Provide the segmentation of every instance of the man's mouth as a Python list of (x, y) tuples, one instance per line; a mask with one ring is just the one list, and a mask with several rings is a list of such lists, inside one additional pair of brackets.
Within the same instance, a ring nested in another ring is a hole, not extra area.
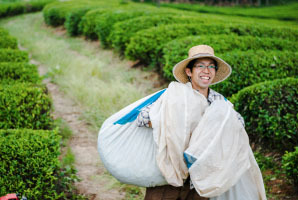
[(206, 76), (200, 76), (200, 78), (206, 80), (210, 80), (210, 77)]

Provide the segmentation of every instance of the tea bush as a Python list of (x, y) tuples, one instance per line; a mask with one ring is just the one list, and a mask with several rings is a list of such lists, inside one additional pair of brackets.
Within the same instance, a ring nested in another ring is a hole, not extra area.
[(11, 49), (0, 49), (0, 62), (27, 62), (29, 61), (28, 57), (28, 53), (24, 51)]
[(52, 102), (50, 98), (47, 93), (47, 90), (45, 86), (29, 84), (27, 83), (15, 83), (17, 84), (5, 85), (0, 85), (0, 129), (17, 129), (21, 128), (36, 129), (51, 129), (53, 124), (53, 120), (50, 114), (52, 107)]
[(79, 27), (78, 27), (82, 17), (90, 10), (94, 7), (87, 6), (83, 6), (85, 7), (80, 7), (76, 9), (72, 10), (66, 15), (66, 19), (64, 25), (67, 31), (71, 36), (75, 36), (81, 34)]
[(244, 118), (246, 126), (246, 130), (250, 138), (250, 141), (257, 144), (262, 144), (262, 148), (272, 151), (276, 150), (282, 152), (285, 150), (292, 150), (297, 144), (298, 139), (297, 134), (297, 126), (298, 114), (297, 116), (298, 102), (297, 96), (298, 88), (298, 78), (286, 78), (284, 79), (277, 79), (272, 81), (268, 81), (252, 85), (243, 89), (236, 94), (234, 94), (230, 100), (234, 105), (235, 108)]
[(193, 23), (194, 21), (199, 23), (206, 23), (206, 19), (202, 18), (194, 18), (194, 16), (176, 16), (175, 14), (171, 13), (159, 13), (159, 14), (151, 16), (142, 16), (135, 18), (116, 23), (113, 27), (111, 31), (111, 33), (108, 40), (111, 41), (113, 47), (117, 50), (124, 52), (126, 47), (128, 44), (131, 37), (137, 32), (141, 30), (159, 26), (160, 25), (180, 23)]
[(45, 5), (49, 3), (55, 1), (53, 0), (40, 0), (38, 1), (19, 2), (14, 2), (10, 3), (0, 4), (0, 18), (26, 13), (38, 11), (42, 10)]
[[(163, 70), (164, 76), (169, 80), (175, 80), (172, 74), (172, 70), (175, 64), (184, 59), (187, 58), (189, 48), (199, 44), (207, 44), (213, 47), (216, 54), (232, 66), (233, 72), (229, 79), (212, 87), (227, 96), (231, 96), (232, 94), (249, 85), (267, 80), (272, 80), (276, 78), (284, 78), (290, 76), (294, 77), (298, 75), (298, 72), (295, 66), (298, 64), (297, 54), (292, 52), (297, 52), (298, 47), (297, 42), (293, 42), (276, 38), (263, 38), (248, 36), (240, 36), (229, 34), (231, 35), (213, 35), (191, 36), (171, 41), (172, 42), (167, 43), (163, 49)], [(250, 75), (246, 74), (250, 70)], [(232, 50), (237, 49), (237, 52)]]
[(167, 72), (166, 77), (170, 77), (169, 72), (171, 72), (174, 65), (180, 61), (186, 58), (188, 54), (188, 50), (192, 47), (201, 44), (207, 44), (211, 46), (214, 50), (216, 54), (220, 53), (220, 54), (235, 50), (241, 51), (254, 50), (279, 50), (281, 51), (286, 50), (294, 52), (298, 51), (298, 42), (291, 41), (277, 38), (270, 38), (247, 36), (240, 36), (233, 34), (227, 35), (209, 35), (193, 36), (189, 36), (184, 38), (180, 38), (169, 42), (164, 46), (163, 51), (163, 63), (165, 67), (170, 69)]
[(128, 8), (130, 9), (117, 9), (106, 12), (97, 17), (97, 20), (95, 30), (97, 35), (101, 42), (101, 45), (103, 45), (103, 47), (108, 47), (111, 45), (111, 41), (108, 40), (108, 37), (112, 29), (112, 27), (115, 23), (140, 16), (147, 15), (152, 15), (157, 13), (154, 8), (148, 7), (148, 8), (140, 6), (137, 10), (133, 7)]
[[(84, 15), (90, 11), (98, 9), (102, 9), (103, 10), (114, 7), (114, 6), (118, 5), (118, 2), (113, 2), (113, 1), (108, 4), (98, 1), (87, 1), (82, 5), (80, 5), (73, 8), (69, 10), (66, 16), (65, 22), (64, 25), (70, 35), (74, 35), (72, 36), (78, 35), (82, 33), (82, 29), (78, 27)], [(85, 22), (81, 23), (84, 24), (84, 23)]]
[(282, 158), (282, 167), (285, 171), (288, 178), (293, 181), (297, 189), (298, 183), (298, 167), (297, 169), (298, 163), (298, 147), (296, 146), (294, 151), (292, 152), (290, 152), (286, 151)]
[(91, 10), (86, 13), (82, 18), (78, 26), (79, 30), (78, 31), (88, 38), (94, 40), (98, 38), (95, 29), (97, 22), (97, 18), (102, 14), (106, 12), (108, 12), (108, 10), (103, 8), (96, 8), (98, 9)]
[(260, 37), (275, 37), (285, 39), (292, 41), (297, 41), (298, 37), (298, 32), (293, 29), (289, 29), (269, 27), (264, 27), (247, 25), (233, 24), (229, 24), (219, 23), (217, 24), (185, 24), (163, 25), (139, 31), (131, 38), (129, 43), (125, 52), (126, 57), (133, 60), (140, 60), (147, 64), (155, 65), (160, 64), (161, 59), (162, 55), (162, 49), (166, 43), (170, 41), (175, 39), (193, 35), (202, 35), (227, 34), (234, 33), (240, 36), (250, 35)]
[(41, 83), (41, 78), (40, 78), (38, 73), (37, 66), (31, 64), (23, 63), (3, 62), (1, 63), (0, 64), (0, 84), (11, 84), (14, 82), (28, 82), (32, 83), (37, 84)]
[(265, 7), (256, 8), (256, 7), (247, 8), (235, 7), (207, 6), (196, 4), (185, 4), (181, 3), (177, 4), (167, 3), (162, 3), (161, 6), (163, 7), (167, 7), (190, 11), (206, 13), (210, 13), (226, 15), (232, 15), (250, 17), (269, 18), (273, 19), (288, 20), (298, 20), (297, 14), (296, 12), (298, 8), (298, 4), (294, 3), (286, 5), (275, 6)]
[(0, 49), (3, 48), (17, 49), (17, 42), (16, 38), (13, 37), (8, 35), (6, 37), (5, 35), (0, 33)]
[(60, 166), (58, 157), (60, 153), (60, 149), (59, 145), (60, 139), (56, 131), (34, 130), (26, 129), (22, 130), (0, 130), (0, 188), (0, 196), (4, 196), (8, 193), (20, 193), (30, 199), (58, 199), (64, 194), (57, 194), (58, 176)]
[(267, 80), (271, 80), (284, 78), (289, 77), (297, 77), (298, 73), (298, 68), (296, 67), (298, 63), (298, 54), (296, 51), (295, 53), (286, 51), (274, 51), (258, 50), (260, 51), (235, 52), (231, 52), (220, 55), (218, 55), (233, 67), (233, 71), (230, 77), (226, 80), (216, 85), (212, 86), (212, 88), (228, 97), (237, 92), (245, 87)]
[(170, 25), (162, 25), (139, 31), (131, 38), (129, 43), (126, 48), (125, 53), (126, 57), (133, 60), (140, 60), (144, 63), (154, 65), (158, 64), (161, 59), (162, 55), (162, 49), (166, 43), (174, 39), (191, 35), (217, 34), (230, 34), (229, 28), (223, 24), (210, 25), (208, 24), (172, 24)]
[(63, 25), (65, 21), (66, 16), (69, 11), (75, 7), (79, 7), (78, 2), (74, 3), (73, 1), (68, 1), (64, 2), (54, 2), (49, 4), (44, 7), (43, 11), (43, 15), (45, 23), (52, 26), (56, 26)]

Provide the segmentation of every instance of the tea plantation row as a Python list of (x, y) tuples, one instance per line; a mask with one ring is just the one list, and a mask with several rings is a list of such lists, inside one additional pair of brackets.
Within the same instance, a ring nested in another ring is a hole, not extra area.
[(72, 169), (67, 169), (62, 167), (58, 158), (60, 154), (60, 146), (61, 138), (59, 135), (59, 129), (55, 125), (50, 113), (52, 109), (52, 102), (45, 86), (41, 82), (41, 78), (38, 73), (36, 66), (28, 63), (28, 54), (17, 49), (17, 40), (11, 36), (4, 29), (0, 28), (0, 128), (0, 197), (10, 193), (19, 193), (26, 196), (29, 199), (70, 199), (71, 195), (63, 192), (70, 188), (75, 179), (69, 177), (74, 175)]

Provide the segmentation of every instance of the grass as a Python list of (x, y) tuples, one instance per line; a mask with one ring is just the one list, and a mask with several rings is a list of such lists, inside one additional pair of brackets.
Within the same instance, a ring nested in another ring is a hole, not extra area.
[(98, 43), (85, 41), (83, 38), (69, 38), (64, 30), (58, 30), (47, 27), (44, 23), (41, 13), (35, 13), (6, 19), (1, 21), (0, 25), (7, 29), (12, 35), (18, 38), (20, 45), (24, 46), (32, 54), (32, 58), (44, 64), (48, 70), (48, 76), (69, 96), (73, 98), (84, 110), (84, 117), (92, 126), (94, 130), (98, 130), (103, 121), (109, 116), (129, 104), (159, 89), (160, 88), (152, 89), (154, 80), (150, 80), (151, 72), (143, 72), (138, 69), (132, 69), (128, 67), (129, 65), (128, 61), (123, 61), (110, 50), (104, 50), (98, 47)]

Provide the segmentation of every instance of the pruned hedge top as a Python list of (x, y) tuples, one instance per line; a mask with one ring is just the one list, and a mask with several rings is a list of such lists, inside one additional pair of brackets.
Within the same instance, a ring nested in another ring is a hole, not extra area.
[(40, 78), (38, 73), (37, 66), (35, 65), (30, 64), (26, 63), (4, 62), (0, 63), (0, 84), (11, 84), (15, 82), (27, 82), (37, 84), (41, 83), (41, 78)]
[(27, 52), (19, 50), (7, 49), (0, 49), (0, 63), (3, 62), (27, 62), (29, 61), (28, 54)]
[(8, 193), (16, 192), (20, 193), (30, 199), (51, 199), (55, 196), (59, 196), (56, 191), (56, 188), (59, 183), (59, 173), (60, 165), (58, 157), (60, 154), (60, 138), (56, 131), (34, 130), (24, 129), (25, 130), (20, 129), (16, 130), (0, 130), (0, 174), (1, 172), (0, 181), (0, 196), (4, 196)]
[(235, 109), (243, 115), (246, 125), (246, 129), (252, 143), (263, 144), (263, 147), (270, 151), (276, 150), (282, 153), (286, 150), (292, 150), (297, 145), (298, 137), (297, 132), (298, 128), (297, 124), (298, 118), (297, 112), (298, 108), (298, 100), (297, 96), (298, 90), (298, 78), (288, 78), (284, 79), (277, 79), (273, 81), (267, 81), (247, 87), (232, 96), (231, 101), (234, 105)]
[(266, 27), (248, 25), (230, 24), (219, 23), (217, 24), (185, 24), (163, 25), (139, 31), (131, 38), (126, 50), (125, 54), (129, 59), (136, 60), (140, 60), (145, 63), (153, 65), (160, 64), (160, 59), (162, 56), (162, 49), (166, 43), (172, 40), (183, 37), (194, 35), (202, 35), (227, 34), (234, 33), (241, 36), (248, 35), (262, 37), (275, 37), (283, 39), (287, 39), (291, 41), (297, 41), (298, 37), (298, 32), (294, 31), (296, 30), (282, 28)]
[(14, 37), (7, 35), (1, 35), (1, 32), (0, 35), (0, 49), (2, 48), (17, 49), (17, 39)]
[[(199, 44), (207, 44), (213, 48), (216, 54), (228, 54), (229, 51), (235, 51), (233, 50), (241, 51), (256, 50), (254, 51), (263, 50), (270, 51), (277, 50), (282, 51), (286, 50), (290, 52), (298, 52), (298, 42), (289, 41), (277, 38), (264, 38), (249, 36), (238, 36), (235, 34), (231, 34), (227, 35), (212, 35), (190, 36), (174, 40), (166, 44), (163, 49), (163, 59), (162, 63), (164, 76), (169, 80), (175, 80), (172, 74), (172, 70), (175, 64), (187, 57), (188, 51), (190, 48)], [(235, 60), (231, 63), (232, 67), (239, 67), (237, 66), (233, 66), (232, 64), (236, 62)], [(289, 55), (289, 59), (295, 59), (294, 57)], [(268, 67), (272, 64), (268, 63)], [(254, 57), (259, 55), (255, 54)], [(250, 58), (244, 58), (246, 60)], [(237, 59), (236, 57), (233, 58)]]
[(109, 37), (109, 41), (111, 41), (114, 48), (123, 52), (128, 44), (131, 37), (137, 32), (144, 29), (148, 29), (149, 28), (167, 24), (184, 23), (191, 23), (198, 22), (205, 23), (209, 21), (204, 18), (197, 17), (186, 15), (188, 16), (177, 16), (177, 14), (171, 13), (158, 13), (157, 15), (149, 16), (142, 16), (128, 20), (116, 23), (113, 27), (111, 33)]
[(147, 6), (138, 6), (138, 8), (132, 7), (127, 8), (123, 9), (114, 9), (108, 12), (106, 12), (97, 17), (96, 27), (95, 30), (100, 40), (102, 45), (105, 47), (107, 47), (111, 45), (111, 40), (110, 42), (108, 38), (114, 24), (118, 22), (130, 19), (141, 16), (146, 16), (150, 15), (152, 16), (162, 12), (153, 7)]
[(50, 114), (52, 107), (52, 102), (50, 98), (47, 93), (46, 87), (44, 86), (29, 84), (21, 83), (16, 84), (8, 85), (0, 85), (0, 129), (17, 129), (21, 128), (38, 129), (51, 129), (53, 125), (53, 120)]

